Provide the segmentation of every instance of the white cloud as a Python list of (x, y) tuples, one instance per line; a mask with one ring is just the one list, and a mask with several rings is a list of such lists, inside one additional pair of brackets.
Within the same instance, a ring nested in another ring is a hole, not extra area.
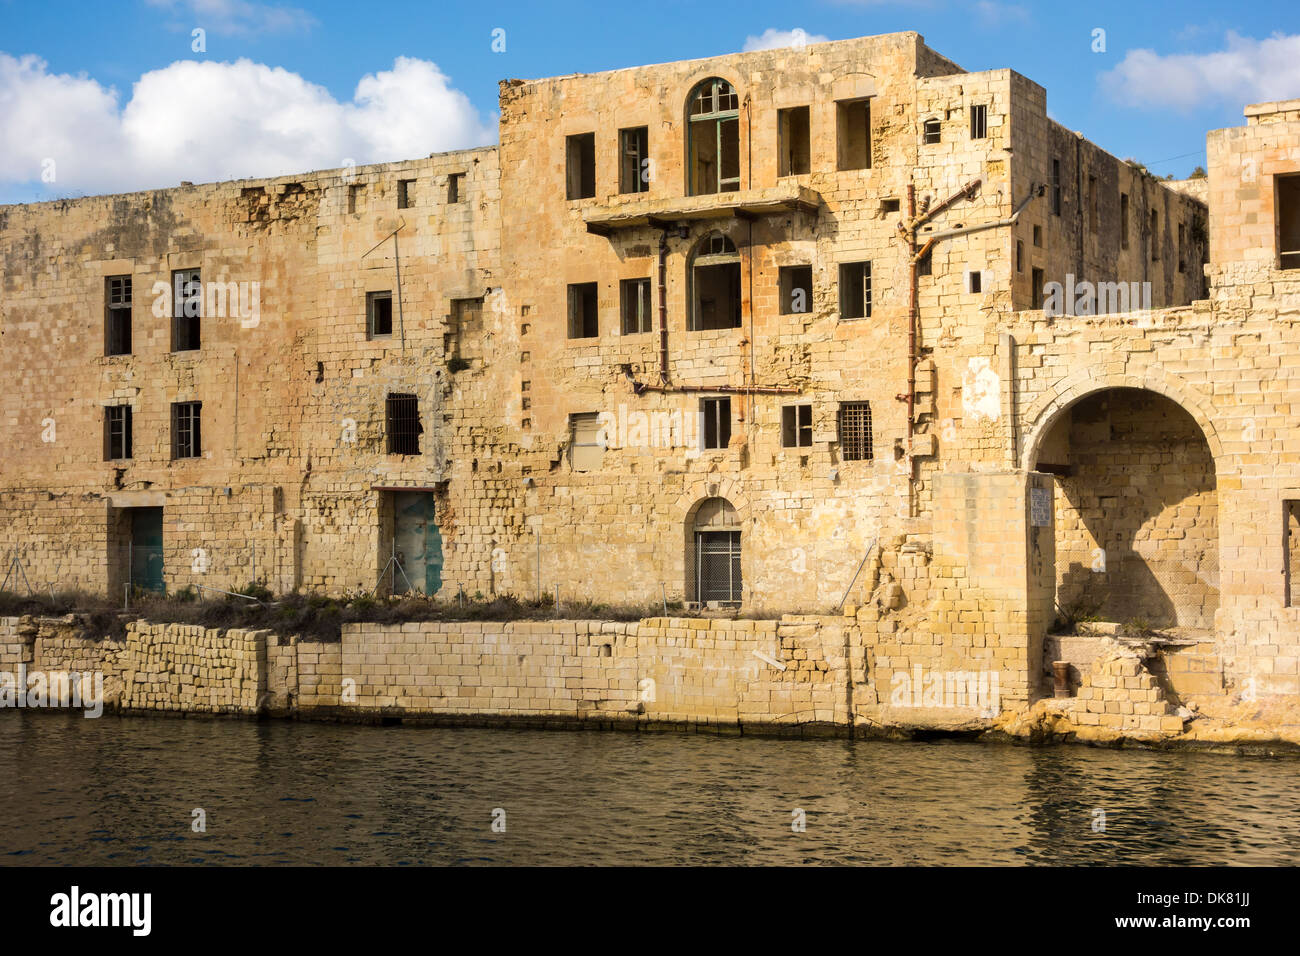
[(1274, 34), (1261, 41), (1228, 31), (1224, 49), (1204, 54), (1159, 54), (1149, 49), (1130, 50), (1116, 67), (1102, 74), (1099, 79), (1103, 89), (1117, 102), (1136, 107), (1166, 107), (1182, 110), (1198, 109), (1208, 103), (1243, 105), (1256, 102), (1300, 97), (1300, 35)]
[(191, 22), (186, 26), (199, 27), (217, 34), (242, 35), (285, 32), (308, 29), (318, 23), (308, 12), (300, 8), (253, 3), (248, 0), (145, 0), (149, 5), (167, 10), (177, 15), (184, 14)]
[(801, 47), (809, 44), (827, 42), (828, 36), (816, 34), (809, 34), (801, 28), (795, 28), (791, 30), (780, 30), (773, 28), (768, 28), (759, 36), (748, 35), (741, 52), (749, 52), (770, 49), (790, 47)]
[(342, 166), (347, 159), (359, 164), (420, 157), (428, 153), (494, 142), (497, 132), (433, 63), (399, 56), (391, 69), (363, 76), (350, 103), (335, 100), (328, 90), (286, 70), (242, 59), (232, 63), (182, 60), (139, 77), (125, 106), (120, 108), (118, 93), (89, 77), (51, 74), (45, 62), (32, 55), (16, 58), (0, 52), (0, 156), (0, 183), (17, 184), (40, 181), (44, 161), (53, 159), (57, 176), (49, 191), (56, 196), (174, 186), (183, 179), (196, 182), (278, 175)]

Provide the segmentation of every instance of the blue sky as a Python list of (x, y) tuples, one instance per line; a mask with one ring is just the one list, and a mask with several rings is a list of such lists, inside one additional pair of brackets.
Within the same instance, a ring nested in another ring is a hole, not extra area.
[[(934, 49), (970, 70), (1011, 67), (1046, 87), (1050, 114), (1121, 157), (1137, 157), (1158, 174), (1185, 175), (1203, 159), (1205, 131), (1240, 124), (1245, 102), (1300, 96), (1300, 6), (1295, 3), (1126, 2), (1040, 3), (1023, 0), (815, 0), (803, 3), (572, 3), (288, 2), (249, 0), (119, 0), (109, 3), (0, 1), (0, 203), (254, 175), (269, 175), (389, 159), (493, 141), (498, 80), (608, 69), (737, 52), (769, 31), (800, 29), (816, 40), (916, 29)], [(491, 50), (496, 29), (505, 30), (505, 52)], [(204, 29), (204, 52), (192, 50), (195, 28)], [(1104, 30), (1104, 52), (1096, 52), (1096, 30)]]

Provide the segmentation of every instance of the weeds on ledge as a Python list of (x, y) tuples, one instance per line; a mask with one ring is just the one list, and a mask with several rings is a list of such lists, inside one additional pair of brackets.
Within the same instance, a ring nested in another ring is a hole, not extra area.
[[(642, 605), (620, 605), (561, 600), (557, 613), (553, 597), (539, 601), (508, 595), (489, 597), (478, 594), (443, 601), (419, 595), (373, 596), (365, 591), (338, 597), (298, 593), (276, 596), (257, 583), (240, 589), (237, 594), (208, 599), (188, 588), (164, 596), (145, 592), (133, 594), (129, 611), (124, 611), (120, 603), (82, 592), (39, 593), (28, 596), (0, 591), (0, 616), (60, 616), (75, 614), (82, 618), (87, 637), (124, 640), (127, 622), (143, 618), (152, 623), (180, 623), (212, 628), (269, 629), (282, 636), (296, 635), (309, 640), (338, 641), (343, 623), (399, 623), (429, 621), (539, 621), (557, 619), (597, 619), (609, 621), (630, 621), (663, 615), (663, 602)], [(678, 603), (668, 602), (670, 615), (696, 616)]]

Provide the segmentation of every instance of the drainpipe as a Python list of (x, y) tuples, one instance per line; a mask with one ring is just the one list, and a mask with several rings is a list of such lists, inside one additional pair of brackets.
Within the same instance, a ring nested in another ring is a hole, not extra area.
[(661, 385), (667, 385), (669, 381), (668, 364), (668, 339), (666, 303), (666, 260), (668, 251), (667, 236), (667, 229), (661, 232), (658, 248), (658, 312), (660, 339), (660, 363), (659, 376)]
[(907, 412), (906, 453), (908, 465), (908, 516), (913, 518), (915, 509), (915, 459), (913, 454), (914, 434), (914, 411), (916, 390), (917, 332), (919, 304), (918, 279), (918, 259), (915, 223), (917, 219), (915, 185), (910, 181), (907, 187), (908, 218), (909, 226), (907, 231), (909, 280), (908, 321), (908, 385), (906, 395)]

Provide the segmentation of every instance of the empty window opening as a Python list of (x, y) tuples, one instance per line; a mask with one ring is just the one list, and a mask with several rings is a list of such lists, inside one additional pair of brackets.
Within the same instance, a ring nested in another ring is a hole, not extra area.
[(423, 431), (417, 396), (409, 393), (392, 393), (386, 397), (386, 423), (387, 455), (420, 455), (420, 437)]
[(739, 123), (739, 97), (728, 81), (718, 78), (710, 78), (697, 85), (688, 99), (688, 164), (690, 194), (697, 195), (740, 190)]
[(1150, 257), (1151, 261), (1159, 261), (1159, 226), (1158, 211), (1151, 209), (1150, 216), (1149, 230), (1150, 236)]
[(367, 293), (367, 338), (374, 338), (391, 336), (393, 329), (393, 300), (391, 291), (379, 291)]
[(602, 464), (606, 444), (598, 413), (579, 413), (570, 415), (570, 466), (576, 471), (591, 471), (599, 469)]
[(1061, 216), (1062, 204), (1061, 179), (1061, 165), (1059, 159), (1054, 158), (1052, 161), (1051, 204), (1051, 210), (1054, 215)]
[(350, 185), (348, 188), (347, 200), (348, 204), (348, 214), (354, 214), (364, 212), (365, 206), (365, 185)]
[(104, 460), (119, 460), (132, 458), (132, 407), (127, 405), (105, 407)]
[(132, 307), (132, 276), (114, 276), (105, 278), (105, 354), (110, 355), (126, 355), (131, 353)]
[(941, 122), (936, 118), (924, 120), (923, 127), (923, 143), (928, 145), (941, 143)]
[(199, 458), (202, 454), (201, 431), (201, 402), (172, 403), (172, 459)]
[(568, 136), (566, 140), (566, 196), (570, 201), (595, 197), (595, 133), (586, 133)]
[(881, 210), (882, 214), (897, 213), (900, 211), (900, 200), (896, 198), (889, 198), (881, 200)]
[(810, 312), (812, 301), (812, 267), (807, 265), (780, 267), (779, 276), (780, 314), (800, 314)]
[(970, 135), (971, 139), (982, 139), (987, 137), (987, 105), (980, 104), (978, 105), (972, 105), (970, 111)]
[(173, 271), (174, 308), (172, 326), (172, 351), (196, 350), (200, 348), (200, 324), (202, 312), (203, 294), (200, 269)]
[(620, 284), (621, 314), (621, 332), (625, 335), (645, 333), (652, 331), (651, 306), (651, 284), (649, 278), (622, 280)]
[(1275, 179), (1277, 231), (1277, 237), (1279, 257), (1279, 269), (1300, 269), (1300, 175), (1279, 176)]
[(804, 448), (812, 446), (812, 406), (808, 404), (783, 406), (782, 411), (782, 446), (786, 448)]
[(1015, 247), (1015, 269), (1017, 273), (1023, 273), (1023, 240), (1016, 240)]
[(1284, 572), (1284, 598), (1286, 607), (1300, 607), (1300, 500), (1289, 499), (1283, 501), (1284, 531), (1284, 551), (1282, 556)]
[(572, 339), (597, 337), (599, 333), (598, 312), (598, 287), (596, 282), (573, 284), (568, 286), (568, 337)]
[(1031, 308), (1036, 309), (1042, 309), (1044, 306), (1044, 273), (1042, 269), (1038, 268), (1033, 268), (1031, 274)]
[(841, 170), (866, 169), (872, 166), (871, 102), (869, 98), (836, 101), (837, 147), (837, 168)]
[(700, 412), (703, 419), (700, 432), (704, 449), (724, 449), (729, 446), (731, 435), (731, 403), (729, 397), (701, 399)]
[(693, 330), (707, 330), (741, 327), (741, 271), (739, 254), (731, 240), (719, 233), (711, 233), (700, 241), (693, 251), (690, 270), (692, 310), (689, 327)]
[(411, 179), (398, 180), (397, 187), (397, 205), (399, 209), (405, 209), (410, 208), (414, 205), (415, 199), (415, 184), (416, 180)]
[(649, 191), (651, 176), (651, 166), (648, 154), (648, 127), (640, 127), (619, 130), (620, 166), (620, 193), (641, 193)]
[(447, 204), (455, 204), (462, 201), (462, 186), (464, 178), (464, 173), (454, 173), (448, 175), (447, 198)]
[(1121, 249), (1128, 250), (1130, 242), (1129, 237), (1130, 233), (1129, 220), (1129, 198), (1127, 193), (1120, 193), (1120, 227)]
[(871, 460), (873, 456), (873, 443), (871, 410), (869, 402), (852, 402), (841, 404), (838, 414), (838, 435), (841, 459), (845, 461)]
[(840, 315), (841, 319), (854, 319), (870, 317), (872, 306), (872, 279), (870, 262), (853, 262), (839, 265), (839, 283)]
[(968, 292), (974, 294), (978, 294), (982, 293), (982, 271), (978, 270), (968, 270), (966, 273), (966, 283)]
[(810, 172), (810, 111), (808, 105), (778, 110), (778, 176), (785, 176), (806, 174)]
[(1178, 268), (1178, 273), (1185, 273), (1186, 269), (1185, 255), (1186, 227), (1184, 223), (1179, 223), (1177, 227), (1177, 246)]
[(1033, 246), (1042, 248), (1043, 243), (1043, 236), (1042, 227), (1038, 225), (1033, 226), (1032, 238)]

